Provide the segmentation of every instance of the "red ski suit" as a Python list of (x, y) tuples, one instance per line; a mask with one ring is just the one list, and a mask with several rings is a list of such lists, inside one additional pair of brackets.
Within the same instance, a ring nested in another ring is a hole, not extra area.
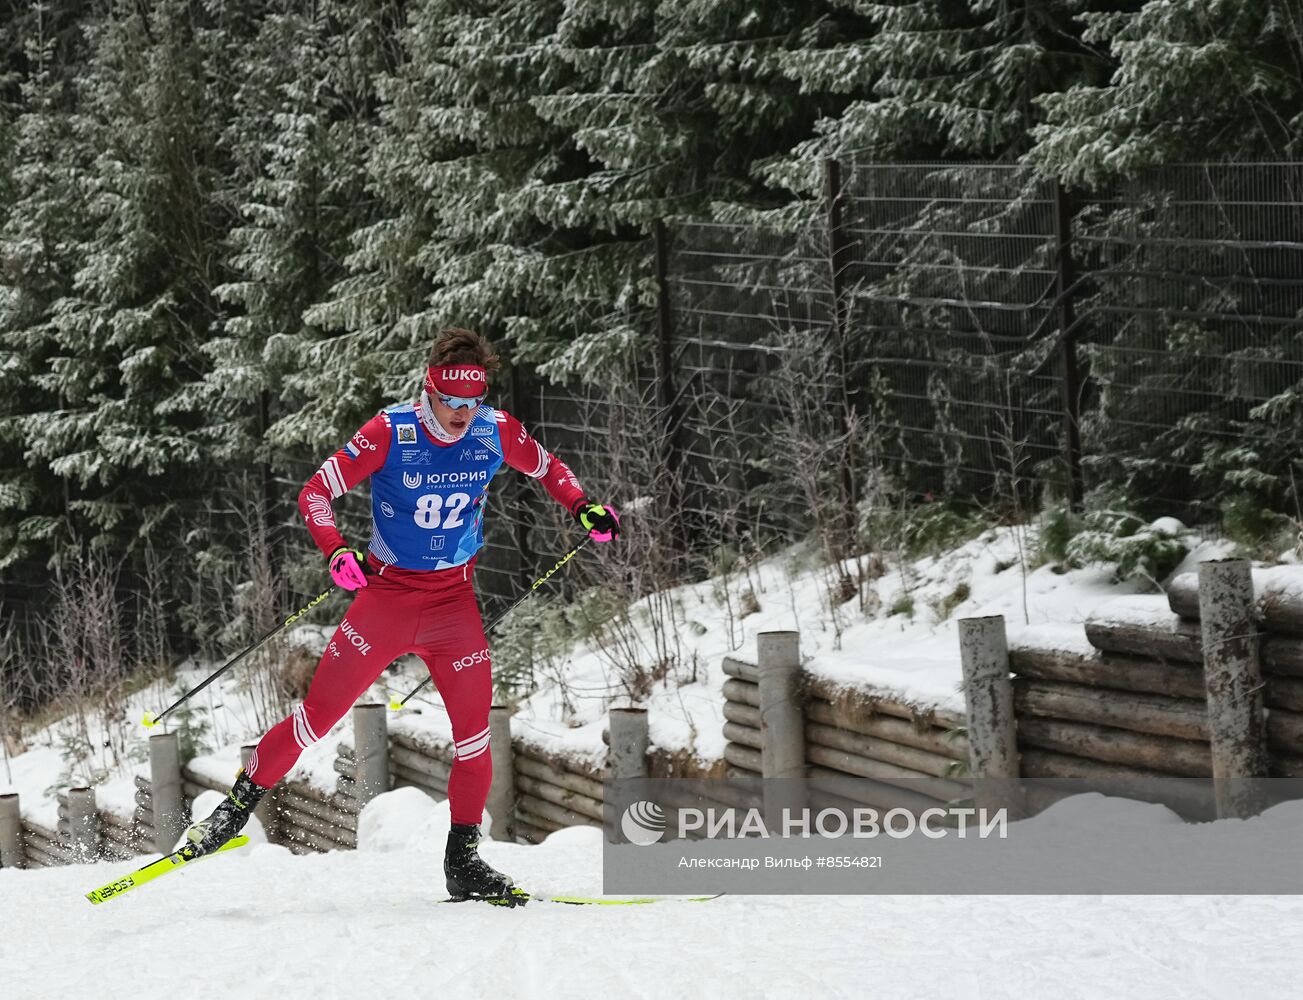
[[(491, 781), (488, 717), (492, 694), (490, 658), (473, 584), (474, 555), (460, 565), (434, 570), (413, 570), (386, 563), (368, 552), (368, 586), (359, 590), (320, 660), (305, 700), (262, 738), (245, 769), (250, 780), (269, 789), (291, 769), (303, 750), (323, 737), (396, 657), (412, 652), (423, 658), (448, 711), (456, 747), (448, 788), (452, 823), (479, 824)], [(326, 556), (347, 545), (335, 524), (331, 501), (385, 466), (392, 433), (386, 412), (372, 419), (309, 480), (299, 495), (299, 507), (315, 543)], [(536, 442), (513, 416), (497, 410), (503, 463), (541, 481), (556, 500), (572, 511), (584, 494), (570, 469)], [(460, 447), (464, 442), (446, 442), (430, 432), (424, 416), (419, 424), (429, 441), (442, 447)]]

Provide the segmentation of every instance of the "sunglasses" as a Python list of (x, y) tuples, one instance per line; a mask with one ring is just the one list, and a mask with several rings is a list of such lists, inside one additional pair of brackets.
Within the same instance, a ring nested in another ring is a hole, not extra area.
[(472, 410), (478, 407), (484, 399), (484, 395), (472, 397), (466, 397), (437, 394), (437, 398), (445, 405), (454, 409), (467, 408)]

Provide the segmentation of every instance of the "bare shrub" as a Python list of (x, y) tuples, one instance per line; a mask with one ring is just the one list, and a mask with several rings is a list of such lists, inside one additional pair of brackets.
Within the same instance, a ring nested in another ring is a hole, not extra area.
[(777, 405), (777, 416), (771, 428), (772, 447), (776, 456), (776, 485), (799, 501), (799, 514), (822, 556), (819, 567), (823, 602), (834, 636), (834, 648), (840, 648), (841, 636), (848, 623), (844, 606), (861, 594), (868, 575), (860, 547), (856, 522), (855, 457), (868, 433), (864, 418), (853, 409), (842, 408), (830, 402), (842, 376), (836, 346), (830, 335), (813, 336), (804, 328), (774, 328), (769, 337), (776, 361), (766, 380), (767, 394)]
[(590, 385), (580, 403), (585, 425), (607, 427), (602, 466), (591, 488), (613, 499), (622, 512), (622, 543), (588, 548), (595, 553), (575, 574), (587, 583), (587, 597), (571, 605), (572, 622), (581, 636), (587, 638), (615, 673), (612, 695), (618, 691), (633, 699), (641, 699), (660, 681), (683, 682), (684, 650), (680, 637), (686, 618), (670, 590), (681, 581), (684, 526), (681, 472), (666, 462), (671, 450), (671, 416), (657, 398), (654, 383), (642, 375), (631, 358), (607, 371), (602, 385)]
[[(243, 569), (248, 576), (235, 589), (235, 609), (245, 628), (243, 646), (249, 645), (274, 629), (278, 621), (278, 612), (287, 605), (288, 587), (276, 571), (270, 541), (268, 512), (264, 498), (247, 477), (244, 482), (239, 512), (246, 544)], [(264, 643), (240, 665), (241, 680), (251, 696), (257, 729), (264, 732), (289, 712), (290, 700), (283, 689), (281, 663), (286, 655), (284, 637), (279, 636)]]
[(124, 713), (128, 678), (127, 639), (117, 594), (118, 567), (101, 551), (73, 545), (56, 564), (47, 612), (33, 652), (49, 669), (50, 683), (42, 686), (41, 701), (51, 702), (54, 713), (61, 716), (56, 736), (65, 769), (60, 783), (94, 783), (127, 758), (129, 732)]

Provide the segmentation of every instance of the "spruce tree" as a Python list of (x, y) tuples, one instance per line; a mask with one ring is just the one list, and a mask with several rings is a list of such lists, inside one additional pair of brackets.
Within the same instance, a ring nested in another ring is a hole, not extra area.
[(804, 85), (834, 86), (833, 77), (856, 98), (841, 115), (818, 122), (817, 136), (798, 145), (794, 156), (773, 174), (793, 186), (811, 188), (811, 177), (800, 173), (800, 163), (822, 156), (855, 153), (872, 161), (960, 159), (1015, 159), (1031, 148), (1031, 130), (1046, 117), (1037, 100), (1043, 95), (1103, 82), (1110, 67), (1100, 50), (1082, 37), (1081, 16), (1136, 7), (1138, 0), (896, 0), (843, 0), (845, 6), (865, 16), (874, 27), (846, 43), (788, 63), (788, 73)]
[(27, 453), (69, 482), (75, 494), (64, 513), (78, 533), (122, 552), (190, 502), (200, 502), (219, 473), (213, 464), (215, 437), (193, 393), (206, 367), (200, 349), (219, 313), (211, 293), (219, 278), (221, 232), (210, 197), (216, 172), (214, 113), (208, 104), (189, 4), (168, 0), (146, 11), (129, 4), (116, 5), (91, 29), (94, 51), (80, 75), (76, 143), (95, 156), (75, 180), (86, 194), (85, 233), (76, 248), (78, 263), (70, 294), (59, 302), (52, 319), (58, 346), (35, 381), (62, 401), (54, 412), (32, 414), (22, 422)]
[(42, 563), (58, 542), (69, 541), (62, 513), (71, 495), (67, 480), (34, 445), (49, 418), (69, 404), (50, 372), (61, 350), (57, 315), (72, 290), (81, 259), (78, 243), (86, 234), (84, 189), (77, 181), (87, 170), (91, 153), (78, 133), (73, 82), (82, 55), (69, 6), (42, 3), (32, 6), (27, 19), (14, 25), (25, 32), (23, 56), (11, 62), (25, 74), (18, 86), (21, 104), (8, 130), (13, 140), (6, 159), (9, 199), (0, 229), (0, 569), (28, 560)]
[(233, 217), (231, 279), (215, 291), (233, 310), (222, 333), (206, 346), (214, 365), (206, 380), (208, 408), (228, 421), (225, 437), (231, 457), (258, 458), (288, 471), (285, 459), (305, 445), (315, 449), (338, 443), (339, 429), (304, 406), (319, 394), (317, 352), (326, 335), (303, 316), (344, 273), (343, 262), (351, 233), (374, 221), (375, 199), (366, 191), (366, 164), (375, 133), (377, 107), (376, 83), (381, 73), (394, 68), (392, 3), (323, 3), (283, 0), (265, 12), (246, 44), (233, 57), (238, 83), (223, 133), (223, 146), (232, 158), (229, 201)]
[(1087, 186), (1132, 174), (1145, 165), (1209, 159), (1290, 159), (1303, 153), (1303, 8), (1301, 0), (1188, 0), (1182, 3), (1147, 3), (1137, 11), (1084, 13), (1086, 42), (1106, 47), (1118, 64), (1108, 84), (1084, 85), (1040, 98), (1047, 119), (1035, 129), (1036, 146), (1031, 155), (1038, 168), (1071, 184)]

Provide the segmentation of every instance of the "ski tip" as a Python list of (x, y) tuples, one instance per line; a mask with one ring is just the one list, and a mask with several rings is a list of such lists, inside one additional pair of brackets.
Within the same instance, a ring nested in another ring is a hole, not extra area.
[(85, 893), (85, 897), (93, 905), (97, 905), (135, 887), (137, 883), (134, 874), (130, 874)]
[[(207, 855), (196, 858), (187, 854), (185, 845), (176, 851), (164, 855), (134, 871), (84, 894), (86, 899), (93, 905), (97, 905), (153, 880), (159, 876), (175, 870), (194, 860), (200, 860)], [(213, 852), (215, 854), (242, 847), (250, 843), (249, 836), (240, 833)]]

